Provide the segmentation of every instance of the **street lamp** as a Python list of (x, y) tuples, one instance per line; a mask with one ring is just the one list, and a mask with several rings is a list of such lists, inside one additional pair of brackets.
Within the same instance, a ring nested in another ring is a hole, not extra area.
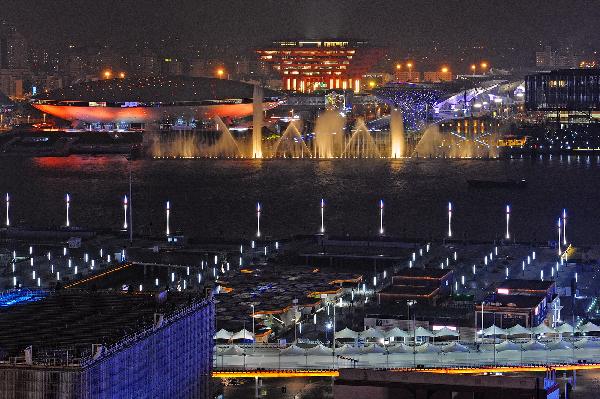
[(473, 74), (474, 75), (475, 75), (476, 69), (476, 65), (474, 64), (472, 64), (471, 67), (470, 67)]
[(125, 72), (120, 72), (119, 74), (119, 78), (124, 79), (126, 76)]
[(217, 71), (217, 76), (220, 78), (218, 79), (222, 79), (225, 73), (224, 69), (222, 68), (218, 68)]
[(110, 70), (106, 70), (106, 72), (105, 70), (103, 74), (105, 78), (106, 79), (110, 79), (112, 75), (112, 72)]
[(412, 71), (413, 63), (408, 61), (407, 66), (409, 70), (409, 76), (408, 80), (411, 81), (412, 81)]

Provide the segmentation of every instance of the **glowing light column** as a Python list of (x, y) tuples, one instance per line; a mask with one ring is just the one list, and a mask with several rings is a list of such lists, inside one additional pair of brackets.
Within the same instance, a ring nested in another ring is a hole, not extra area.
[(170, 234), (170, 201), (167, 201), (166, 204), (166, 235), (169, 236)]
[(509, 225), (510, 215), (510, 205), (507, 205), (506, 208), (506, 235), (505, 237), (507, 240), (510, 239)]
[(558, 242), (557, 240), (558, 246), (558, 255), (560, 256), (562, 251), (561, 250), (561, 219), (559, 218), (557, 223), (558, 231)]
[(451, 226), (452, 220), (452, 204), (450, 201), (448, 204), (448, 236), (449, 238), (452, 237), (452, 230)]
[(567, 218), (566, 209), (563, 209), (562, 217), (563, 233), (563, 245), (567, 246), (566, 229), (566, 220)]
[(257, 231), (256, 236), (259, 237), (261, 236), (260, 225), (261, 206), (260, 203), (257, 203), (257, 209), (256, 207), (257, 217)]
[(66, 194), (66, 200), (65, 198), (66, 206), (66, 227), (70, 227), (69, 211), (70, 205), (70, 195), (68, 194)]
[(123, 229), (126, 230), (128, 229), (127, 218), (128, 199), (126, 195), (125, 194), (123, 201), (124, 214), (124, 218)]
[(380, 235), (382, 235), (384, 234), (383, 221), (383, 213), (384, 205), (383, 200), (381, 200), (379, 201), (380, 215), (380, 227), (379, 231)]
[(9, 193), (6, 193), (6, 199), (5, 197), (6, 203), (6, 220), (5, 224), (7, 228), (8, 227), (10, 226), (9, 212), (10, 204), (10, 200)]
[(324, 223), (324, 205), (325, 207), (324, 199), (321, 199), (320, 207), (321, 219), (321, 224), (320, 233), (324, 233), (325, 232)]

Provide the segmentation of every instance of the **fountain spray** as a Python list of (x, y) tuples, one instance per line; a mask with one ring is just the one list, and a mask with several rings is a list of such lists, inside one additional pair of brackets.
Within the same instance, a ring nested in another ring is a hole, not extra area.
[(566, 220), (567, 218), (566, 209), (563, 209), (562, 217), (563, 231), (563, 245), (567, 246), (566, 229)]
[(557, 223), (558, 231), (558, 255), (560, 256), (562, 252), (561, 249), (561, 218), (559, 218)]
[(9, 193), (6, 193), (6, 199), (5, 197), (6, 205), (6, 220), (5, 224), (7, 228), (8, 227), (10, 226), (9, 212), (10, 204), (10, 198)]

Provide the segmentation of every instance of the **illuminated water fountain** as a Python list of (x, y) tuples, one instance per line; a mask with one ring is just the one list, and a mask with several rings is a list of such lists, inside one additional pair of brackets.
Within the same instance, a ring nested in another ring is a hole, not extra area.
[(405, 156), (405, 136), (403, 116), (402, 111), (398, 109), (391, 110), (390, 119), (390, 130), (391, 152), (391, 158), (400, 158)]
[(358, 118), (353, 132), (348, 142), (345, 147), (344, 153), (344, 157), (351, 158), (379, 158), (381, 157), (375, 141), (371, 135), (364, 121), (362, 118)]
[(272, 157), (294, 158), (298, 158), (311, 157), (311, 151), (307, 146), (298, 127), (299, 121), (291, 121), (282, 135), (278, 140), (274, 146)]
[(344, 136), (345, 118), (337, 111), (330, 109), (323, 113), (317, 118), (315, 126), (315, 138), (314, 142), (315, 156), (317, 158), (333, 158), (340, 157), (344, 150)]
[(261, 87), (255, 84), (253, 95), (253, 120), (252, 143), (252, 149), (251, 158), (263, 158), (262, 149), (262, 138), (263, 116), (263, 91)]

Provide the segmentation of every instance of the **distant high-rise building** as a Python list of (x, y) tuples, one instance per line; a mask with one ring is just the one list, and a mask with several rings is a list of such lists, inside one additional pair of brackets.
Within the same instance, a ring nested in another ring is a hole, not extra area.
[(22, 69), (27, 68), (27, 43), (24, 37), (18, 32), (14, 26), (5, 21), (0, 21), (0, 69)]
[(551, 46), (545, 46), (543, 50), (536, 52), (536, 67), (543, 69), (577, 68), (578, 64), (578, 59), (571, 48), (565, 48), (557, 50), (552, 48)]

